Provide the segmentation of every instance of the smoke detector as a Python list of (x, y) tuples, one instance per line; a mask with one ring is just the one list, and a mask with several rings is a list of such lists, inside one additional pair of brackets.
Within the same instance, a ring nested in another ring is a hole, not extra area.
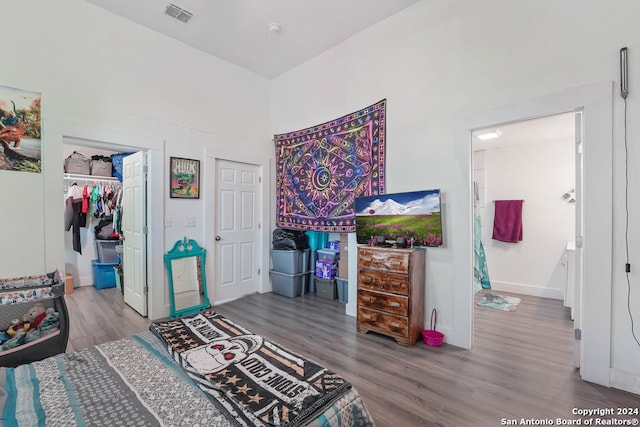
[(165, 9), (165, 14), (174, 18), (184, 23), (186, 23), (193, 17), (193, 13), (186, 10), (181, 7), (174, 4), (168, 4)]
[(280, 24), (276, 23), (270, 23), (268, 26), (269, 31), (273, 34), (277, 34), (280, 33), (281, 29), (281, 28)]

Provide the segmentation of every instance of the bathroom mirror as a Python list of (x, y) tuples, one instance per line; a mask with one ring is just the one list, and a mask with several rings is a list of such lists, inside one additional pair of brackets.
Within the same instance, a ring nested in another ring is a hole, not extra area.
[(169, 317), (173, 318), (183, 315), (196, 313), (209, 307), (210, 303), (207, 294), (205, 268), (206, 250), (201, 248), (194, 240), (185, 238), (176, 242), (171, 250), (164, 255), (165, 264), (168, 272), (169, 291), (171, 307)]

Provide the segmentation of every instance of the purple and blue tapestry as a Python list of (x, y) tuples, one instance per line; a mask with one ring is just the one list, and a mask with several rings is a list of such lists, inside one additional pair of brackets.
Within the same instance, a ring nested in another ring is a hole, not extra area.
[(275, 136), (276, 160), (276, 225), (281, 228), (330, 232), (355, 232), (355, 197), (384, 194), (385, 99), (375, 104), (335, 120), (305, 129)]

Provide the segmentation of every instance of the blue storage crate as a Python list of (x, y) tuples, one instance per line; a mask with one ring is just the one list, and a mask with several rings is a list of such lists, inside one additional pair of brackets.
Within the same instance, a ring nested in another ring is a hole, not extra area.
[(111, 288), (116, 287), (116, 282), (115, 271), (114, 267), (118, 264), (114, 263), (102, 263), (97, 260), (92, 260), (92, 264), (93, 282), (95, 288), (100, 289)]

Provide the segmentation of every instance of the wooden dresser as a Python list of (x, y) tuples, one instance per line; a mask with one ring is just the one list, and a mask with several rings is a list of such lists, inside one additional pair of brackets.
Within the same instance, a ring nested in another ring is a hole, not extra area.
[(425, 249), (421, 248), (402, 249), (366, 246), (359, 246), (358, 251), (357, 309), (357, 331), (364, 333), (371, 331), (393, 337), (400, 345), (412, 347), (419, 338), (424, 327), (425, 283)]

